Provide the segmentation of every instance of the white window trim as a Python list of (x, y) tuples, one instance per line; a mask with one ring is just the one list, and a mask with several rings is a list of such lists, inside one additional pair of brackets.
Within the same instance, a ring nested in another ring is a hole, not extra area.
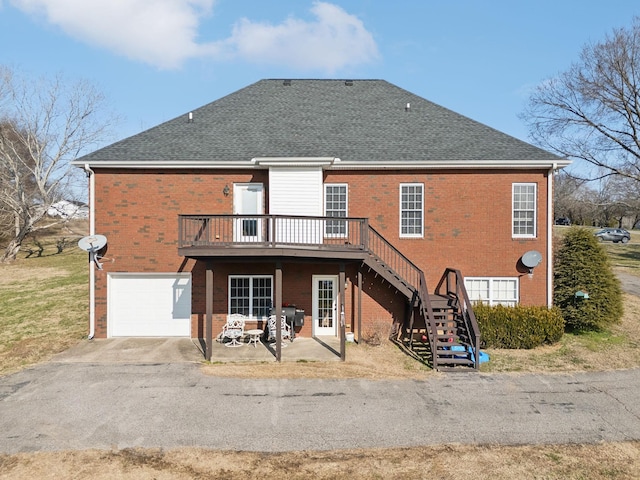
[[(401, 183), (399, 187), (399, 238), (424, 238), (424, 183)], [(410, 187), (412, 186), (420, 186), (422, 194), (421, 195), (421, 203), (420, 207), (421, 211), (421, 232), (419, 233), (407, 234), (402, 232), (402, 214), (403, 210), (402, 205), (403, 187)]]
[[(327, 214), (327, 187), (345, 187), (345, 217), (348, 217), (349, 199), (349, 189), (347, 183), (325, 183), (323, 189), (323, 214), (326, 218)], [(326, 234), (326, 228), (324, 234), (325, 238), (345, 238), (349, 235), (347, 230), (344, 234)], [(345, 224), (345, 228), (349, 228)], [(340, 217), (334, 217), (337, 218), (342, 218)]]
[(520, 286), (519, 277), (465, 277), (464, 279), (466, 288), (468, 289), (467, 281), (478, 281), (476, 280), (484, 281), (484, 280), (488, 281), (489, 287), (489, 298), (486, 300), (481, 300), (470, 298), (471, 302), (476, 303), (481, 301), (487, 303), (491, 306), (501, 304), (505, 304), (512, 305), (512, 299), (503, 299), (495, 298), (493, 285), (494, 281), (505, 280), (513, 281), (515, 284), (515, 305), (519, 304), (520, 292)]
[[(512, 189), (511, 212), (512, 212), (511, 227), (512, 238), (537, 238), (537, 222), (538, 210), (537, 206), (538, 196), (538, 192), (537, 183), (533, 182), (516, 182), (512, 184)], [(533, 234), (518, 234), (514, 233), (515, 211), (514, 203), (515, 197), (515, 186), (524, 186), (534, 186), (534, 196), (535, 196), (533, 212)]]
[(241, 279), (250, 278), (249, 301), (249, 305), (251, 313), (248, 318), (253, 320), (257, 319), (261, 319), (262, 317), (259, 318), (253, 315), (253, 279), (263, 279), (267, 278), (271, 279), (271, 305), (273, 305), (273, 301), (274, 285), (273, 275), (247, 275), (237, 274), (233, 275), (228, 275), (228, 287), (227, 296), (228, 314), (231, 315), (231, 283), (232, 279), (236, 279), (243, 278)]

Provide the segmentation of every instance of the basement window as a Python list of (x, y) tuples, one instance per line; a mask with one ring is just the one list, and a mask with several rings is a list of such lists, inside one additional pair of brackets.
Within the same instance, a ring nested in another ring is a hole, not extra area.
[(273, 303), (273, 295), (272, 291), (273, 277), (269, 275), (259, 275), (241, 276), (231, 275), (229, 278), (229, 314), (242, 314), (251, 319), (264, 319), (268, 317)]
[(496, 305), (515, 306), (519, 300), (519, 282), (517, 277), (467, 277), (464, 281), (469, 297), (472, 302), (480, 302), (490, 305)]

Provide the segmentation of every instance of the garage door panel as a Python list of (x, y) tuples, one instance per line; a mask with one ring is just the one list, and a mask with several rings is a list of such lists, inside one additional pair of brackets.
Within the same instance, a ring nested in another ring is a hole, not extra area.
[(191, 277), (187, 274), (169, 274), (165, 275), (151, 274), (111, 274), (109, 278), (109, 317), (108, 321), (110, 337), (158, 336), (162, 337), (179, 336), (190, 336), (191, 298)]

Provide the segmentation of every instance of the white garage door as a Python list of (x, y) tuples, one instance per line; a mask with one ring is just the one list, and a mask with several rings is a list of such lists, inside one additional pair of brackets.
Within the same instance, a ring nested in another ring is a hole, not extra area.
[(190, 336), (191, 296), (191, 274), (109, 274), (108, 281), (108, 337), (163, 337)]

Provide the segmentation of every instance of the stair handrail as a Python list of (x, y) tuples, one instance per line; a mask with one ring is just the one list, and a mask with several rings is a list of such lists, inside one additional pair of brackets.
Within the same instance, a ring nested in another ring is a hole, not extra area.
[(437, 341), (437, 328), (435, 322), (428, 320), (434, 318), (434, 315), (424, 273), (420, 270), (419, 278), (420, 278), (418, 293), (419, 299), (421, 303), (422, 313), (425, 319), (425, 323), (430, 325), (431, 329), (429, 337), (430, 348), (432, 355), (433, 370), (438, 370)]
[[(423, 271), (372, 227), (368, 224), (368, 229), (369, 235), (365, 244), (368, 252), (380, 260), (388, 268), (403, 279), (407, 283), (417, 292), (421, 310), (427, 324), (430, 324), (430, 335), (428, 336), (433, 360), (433, 368), (437, 370), (438, 365), (438, 361), (436, 349), (437, 335), (437, 329), (435, 323), (427, 320), (434, 318), (433, 310), (428, 290), (425, 276)], [(390, 259), (380, 251), (372, 248), (372, 245), (378, 245), (378, 242), (382, 244), (386, 252), (392, 253), (394, 258)], [(413, 317), (409, 327), (410, 333), (410, 347), (412, 343)], [(411, 273), (412, 278), (408, 278), (400, 270)], [(398, 268), (398, 263), (402, 263), (402, 268)], [(411, 309), (415, 306), (411, 304)]]
[(368, 234), (365, 242), (363, 242), (366, 247), (368, 252), (384, 263), (384, 265), (390, 269), (417, 290), (419, 284), (421, 269), (416, 265), (370, 225), (368, 223)]
[[(475, 368), (479, 370), (480, 352), (480, 341), (481, 339), (479, 327), (464, 283), (464, 279), (460, 271), (447, 266), (435, 290), (435, 294), (456, 298), (459, 302), (462, 298), (462, 304), (461, 306), (466, 329), (469, 333), (471, 346), (473, 350)], [(443, 294), (441, 290), (443, 286), (447, 288)]]

